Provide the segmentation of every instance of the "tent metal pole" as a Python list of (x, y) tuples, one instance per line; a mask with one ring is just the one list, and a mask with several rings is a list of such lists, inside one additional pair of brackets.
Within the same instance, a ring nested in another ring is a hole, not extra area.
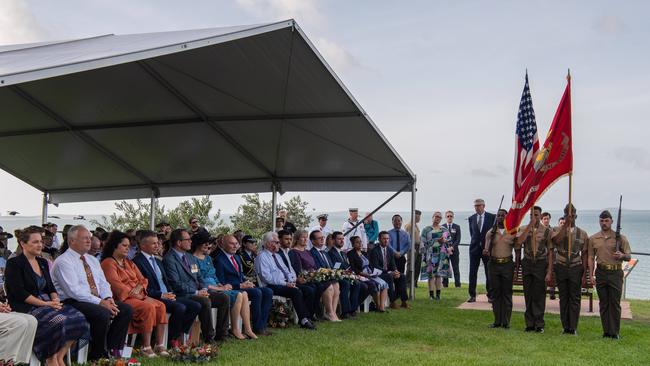
[(48, 192), (43, 192), (42, 211), (42, 218), (41, 223), (43, 224), (47, 223), (48, 215), (48, 206), (49, 196)]
[(350, 232), (354, 231), (355, 228), (361, 224), (369, 217), (373, 215), (391, 201), (398, 195), (405, 190), (406, 190), (411, 183), (409, 183), (403, 187), (386, 200), (376, 208), (367, 215), (360, 220), (359, 222), (349, 229), (344, 233), (344, 236), (349, 234)]
[(416, 225), (415, 218), (416, 194), (416, 182), (414, 179), (411, 189), (411, 225), (410, 229), (411, 245), (409, 255), (409, 260), (411, 277), (409, 287), (409, 299), (414, 301), (415, 297), (415, 281), (417, 280), (415, 277), (415, 262), (417, 258), (417, 254), (415, 251), (415, 244), (416, 240), (415, 235), (415, 229)]
[(271, 215), (272, 220), (271, 225), (271, 231), (275, 231), (275, 224), (277, 216), (277, 187), (276, 183), (272, 183), (272, 194)]
[(155, 211), (156, 205), (156, 194), (155, 190), (152, 190), (151, 194), (150, 207), (150, 230), (154, 231), (155, 227), (155, 217), (156, 209)]

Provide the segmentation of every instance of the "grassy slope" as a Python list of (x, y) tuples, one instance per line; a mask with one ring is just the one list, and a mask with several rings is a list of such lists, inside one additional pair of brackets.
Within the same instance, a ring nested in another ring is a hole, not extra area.
[[(386, 314), (362, 314), (358, 320), (339, 323), (318, 323), (319, 330), (311, 332), (296, 328), (274, 331), (274, 335), (254, 341), (229, 341), (223, 347), (214, 365), (423, 365), (441, 362), (466, 365), (505, 365), (510, 364), (545, 365), (574, 365), (588, 362), (592, 364), (650, 364), (650, 302), (632, 301), (634, 321), (623, 321), (620, 341), (605, 340), (601, 338), (602, 332), (599, 317), (581, 317), (578, 337), (561, 335), (559, 315), (546, 315), (546, 334), (524, 334), (523, 313), (513, 313), (512, 330), (493, 330), (486, 327), (492, 320), (491, 312), (455, 309), (466, 297), (466, 289), (445, 289), (441, 303), (427, 300), (425, 290), (420, 286), (412, 310), (396, 310)], [(164, 364), (163, 360), (144, 361), (143, 366)]]

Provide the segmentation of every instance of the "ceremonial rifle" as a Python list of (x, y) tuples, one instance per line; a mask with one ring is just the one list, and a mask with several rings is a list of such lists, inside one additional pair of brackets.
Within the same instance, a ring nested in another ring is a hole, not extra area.
[[(498, 226), (498, 221), (496, 217), (495, 218), (494, 223), (492, 229), (490, 244), (490, 248), (489, 253), (490, 257), (492, 257), (493, 246), (493, 242), (495, 238)], [(502, 207), (502, 204), (504, 199), (504, 195), (502, 195), (502, 196), (498, 210), (497, 211), (497, 217)]]
[(616, 252), (620, 252), (621, 246), (621, 233), (620, 235), (621, 229), (621, 213), (622, 199), (622, 195), (620, 195), (618, 213), (616, 230), (615, 234), (616, 246)]

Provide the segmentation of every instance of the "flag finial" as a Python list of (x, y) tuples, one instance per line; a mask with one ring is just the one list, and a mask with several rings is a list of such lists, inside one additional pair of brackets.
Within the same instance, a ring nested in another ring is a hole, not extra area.
[(570, 67), (567, 71), (567, 80), (569, 81), (571, 80)]

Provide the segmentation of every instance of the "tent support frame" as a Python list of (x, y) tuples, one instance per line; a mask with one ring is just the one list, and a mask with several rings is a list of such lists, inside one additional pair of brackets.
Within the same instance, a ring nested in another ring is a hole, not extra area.
[(411, 210), (410, 214), (411, 218), (410, 220), (411, 224), (410, 230), (411, 244), (408, 263), (410, 268), (406, 269), (411, 272), (410, 273), (409, 294), (409, 298), (411, 301), (415, 299), (415, 284), (418, 279), (415, 278), (415, 265), (421, 265), (421, 263), (416, 263), (417, 255), (415, 248), (415, 244), (416, 240), (415, 235), (415, 229), (417, 224), (415, 221), (416, 193), (416, 182), (415, 178), (411, 186)]
[(42, 218), (41, 223), (43, 224), (47, 223), (48, 215), (48, 208), (49, 196), (48, 192), (43, 192), (42, 207)]

